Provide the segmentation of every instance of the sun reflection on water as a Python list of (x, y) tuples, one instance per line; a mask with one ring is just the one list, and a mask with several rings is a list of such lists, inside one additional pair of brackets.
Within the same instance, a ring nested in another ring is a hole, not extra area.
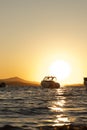
[[(61, 90), (57, 90), (57, 92), (56, 101), (53, 101), (50, 107), (48, 108), (53, 112), (54, 112), (56, 116), (54, 120), (52, 121), (54, 122), (53, 126), (61, 126), (67, 124), (65, 125), (69, 124), (70, 120), (69, 122), (69, 118), (65, 115), (64, 108), (64, 106), (66, 102), (65, 98), (66, 99), (67, 98), (63, 96), (63, 93), (62, 88)], [(62, 96), (61, 97), (61, 95), (62, 95)]]

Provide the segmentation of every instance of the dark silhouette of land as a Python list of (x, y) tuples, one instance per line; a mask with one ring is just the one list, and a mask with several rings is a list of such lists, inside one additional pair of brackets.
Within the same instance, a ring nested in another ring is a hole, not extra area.
[(78, 83), (76, 84), (71, 84), (63, 85), (66, 87), (84, 87), (84, 84)]
[(18, 77), (12, 77), (10, 78), (4, 79), (0, 79), (0, 83), (2, 83), (2, 82), (9, 86), (40, 86), (40, 83), (39, 82), (29, 81), (23, 79)]

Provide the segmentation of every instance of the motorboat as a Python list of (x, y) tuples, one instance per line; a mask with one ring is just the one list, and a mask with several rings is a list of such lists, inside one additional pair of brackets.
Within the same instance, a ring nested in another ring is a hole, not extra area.
[(57, 78), (54, 76), (45, 76), (43, 80), (41, 82), (41, 87), (44, 88), (60, 88), (60, 85), (57, 81), (56, 83)]

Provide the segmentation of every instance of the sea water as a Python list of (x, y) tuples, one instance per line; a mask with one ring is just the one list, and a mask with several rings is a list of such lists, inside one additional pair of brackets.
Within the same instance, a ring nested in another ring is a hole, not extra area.
[(82, 125), (86, 125), (87, 123), (87, 92), (85, 89), (85, 87), (62, 87), (58, 89), (43, 89), (40, 87), (29, 87), (31, 86), (25, 87), (18, 87), (14, 86), (14, 87), (9, 86), (5, 88), (0, 88), (0, 127), (7, 125), (17, 126), (26, 129), (30, 129), (35, 130), (40, 126), (58, 126), (72, 124)]

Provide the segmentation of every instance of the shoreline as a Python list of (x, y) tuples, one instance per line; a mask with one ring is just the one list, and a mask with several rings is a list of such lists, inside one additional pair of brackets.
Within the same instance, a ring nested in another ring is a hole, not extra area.
[[(42, 126), (36, 127), (36, 130), (87, 130), (87, 125), (65, 125), (61, 126)], [(0, 130), (33, 130), (33, 128), (31, 129), (32, 128), (24, 129), (20, 127), (10, 125), (6, 125), (2, 127), (0, 127)]]

